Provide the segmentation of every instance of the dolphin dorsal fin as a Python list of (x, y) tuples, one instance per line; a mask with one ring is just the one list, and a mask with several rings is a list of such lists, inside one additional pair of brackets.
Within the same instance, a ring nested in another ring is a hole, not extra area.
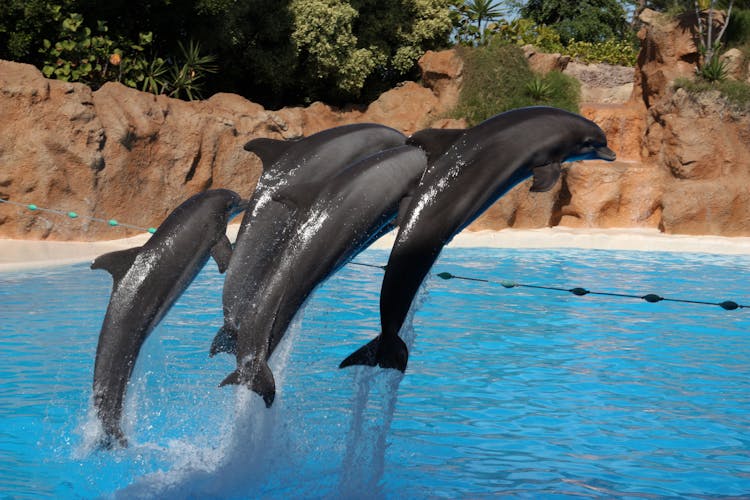
[(449, 149), (465, 131), (464, 129), (425, 129), (417, 132), (408, 138), (405, 144), (417, 146), (426, 152), (429, 163), (432, 163)]
[(143, 247), (135, 247), (129, 249), (107, 253), (95, 258), (90, 267), (92, 269), (104, 269), (111, 274), (115, 283), (121, 280), (122, 278), (132, 266), (135, 259)]
[(278, 161), (290, 147), (294, 145), (297, 141), (288, 141), (266, 138), (259, 138), (249, 141), (244, 145), (244, 149), (257, 155), (262, 161), (264, 170), (268, 169)]

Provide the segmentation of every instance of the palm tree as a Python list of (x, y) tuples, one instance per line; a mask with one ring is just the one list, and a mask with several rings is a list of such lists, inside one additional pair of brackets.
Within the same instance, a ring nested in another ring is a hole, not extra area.
[(497, 19), (503, 15), (503, 11), (500, 7), (501, 2), (489, 0), (467, 0), (464, 5), (464, 10), (469, 18), (476, 21), (476, 27), (480, 34), (483, 33), (483, 22), (487, 23), (488, 22)]

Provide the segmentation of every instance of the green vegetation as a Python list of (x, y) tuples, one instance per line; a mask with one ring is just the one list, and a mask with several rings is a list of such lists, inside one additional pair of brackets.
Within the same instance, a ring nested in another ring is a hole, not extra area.
[[(416, 60), (427, 50), (447, 47), (453, 26), (452, 0), (108, 0), (3, 0), (0, 4), (0, 58), (32, 63), (53, 77), (88, 83), (95, 87), (106, 81), (119, 81), (132, 86), (192, 98), (203, 86), (208, 93), (220, 91), (236, 92), (271, 107), (322, 100), (337, 103), (371, 99), (381, 91), (416, 75)], [(107, 63), (117, 53), (118, 65)]]
[(639, 49), (633, 38), (622, 40), (612, 38), (597, 42), (570, 40), (565, 45), (561, 40), (559, 32), (553, 28), (545, 25), (539, 25), (528, 19), (521, 18), (510, 22), (499, 23), (491, 27), (491, 32), (493, 39), (522, 46), (530, 44), (545, 52), (560, 53), (586, 63), (605, 63), (609, 64), (633, 66), (636, 61)]
[[(582, 61), (634, 65), (638, 49), (628, 12), (646, 7), (664, 10), (677, 3), (684, 10), (693, 8), (694, 0), (584, 0), (580, 2), (549, 0), (107, 0), (1, 0), (0, 5), (0, 58), (35, 64), (48, 77), (85, 83), (96, 88), (111, 80), (151, 92), (191, 99), (217, 92), (235, 92), (272, 109), (322, 100), (332, 104), (366, 103), (403, 80), (419, 78), (416, 62), (427, 50), (438, 50), (454, 45), (499, 50), (497, 46), (532, 44), (542, 51), (563, 53)], [(555, 102), (565, 91), (549, 76), (537, 81), (526, 76), (517, 88), (519, 103), (530, 100)], [(726, 43), (750, 47), (750, 11), (734, 10), (726, 35)], [(490, 66), (506, 66), (506, 60), (486, 60)]]
[(465, 62), (464, 82), (458, 106), (452, 114), (456, 117), (465, 118), (470, 125), (474, 125), (498, 113), (518, 107), (534, 105), (549, 105), (577, 112), (580, 90), (578, 80), (558, 72), (551, 72), (544, 76), (537, 75), (532, 72), (521, 49), (515, 45), (496, 43), (492, 43), (486, 46), (473, 48), (465, 47), (460, 50)]
[(696, 95), (710, 91), (719, 91), (731, 107), (739, 111), (750, 112), (750, 84), (740, 81), (730, 80), (716, 81), (712, 82), (701, 79), (678, 78), (674, 83), (674, 89), (682, 88), (692, 95)]
[(725, 35), (726, 38), (725, 43), (728, 48), (738, 48), (744, 52), (746, 56), (750, 57), (750, 9), (734, 9), (730, 18)]
[(621, 3), (616, 0), (580, 0), (573, 2), (566, 0), (529, 0), (521, 10), (522, 16), (540, 25), (545, 25), (553, 28), (560, 36), (561, 41), (565, 45), (574, 40), (596, 43), (615, 38), (622, 39), (629, 35), (629, 27), (626, 21), (625, 11)]

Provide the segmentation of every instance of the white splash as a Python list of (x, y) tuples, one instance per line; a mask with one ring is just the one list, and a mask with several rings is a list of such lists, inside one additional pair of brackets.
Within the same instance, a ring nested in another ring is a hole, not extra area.
[(219, 442), (199, 445), (181, 440), (171, 440), (163, 451), (166, 460), (170, 465), (169, 470), (152, 473), (140, 478), (133, 484), (115, 493), (113, 498), (236, 498), (239, 492), (245, 492), (251, 497), (253, 491), (261, 491), (269, 479), (280, 471), (289, 470), (289, 462), (294, 460), (294, 444), (289, 441), (286, 429), (290, 424), (290, 418), (285, 410), (283, 391), (284, 380), (292, 350), (301, 329), (300, 325), (303, 313), (302, 309), (291, 325), (269, 362), (276, 379), (277, 395), (273, 406), (268, 410), (259, 396), (242, 386), (236, 388), (234, 408), (227, 416), (222, 427), (225, 431)]

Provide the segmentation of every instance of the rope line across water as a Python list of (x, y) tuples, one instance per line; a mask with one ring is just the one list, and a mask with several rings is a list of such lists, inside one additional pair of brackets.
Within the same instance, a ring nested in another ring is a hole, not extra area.
[(666, 298), (656, 294), (651, 293), (643, 295), (637, 295), (620, 293), (602, 292), (591, 291), (587, 289), (579, 287), (569, 289), (565, 288), (524, 284), (511, 281), (502, 281), (498, 282), (479, 278), (457, 276), (447, 272), (441, 272), (436, 275), (444, 280), (457, 279), (497, 284), (509, 289), (522, 287), (527, 288), (554, 291), (569, 292), (576, 296), (594, 295), (638, 299), (651, 303), (666, 301), (679, 303), (683, 303), (719, 306), (726, 310), (733, 310), (750, 307), (750, 306), (742, 305), (730, 300), (719, 302), (713, 302), (694, 300)]
[(146, 228), (130, 224), (120, 222), (115, 219), (105, 219), (88, 216), (82, 216), (73, 211), (66, 211), (48, 208), (40, 207), (34, 204), (27, 204), (6, 200), (0, 198), (0, 203), (3, 203), (20, 207), (28, 210), (32, 212), (45, 212), (52, 213), (63, 216), (66, 216), (71, 219), (78, 219), (78, 218), (90, 220), (96, 222), (105, 223), (112, 227), (123, 227), (147, 232), (152, 234), (156, 232), (156, 228)]
[[(604, 292), (598, 292), (579, 287), (571, 288), (566, 288), (536, 285), (524, 284), (511, 281), (494, 281), (486, 279), (454, 275), (448, 272), (441, 272), (436, 275), (444, 280), (457, 279), (492, 284), (498, 284), (508, 289), (517, 288), (526, 288), (542, 290), (567, 292), (579, 297), (587, 295), (594, 295), (638, 299), (653, 303), (664, 301), (680, 303), (719, 306), (726, 310), (732, 310), (750, 308), (750, 306), (742, 305), (730, 300), (719, 302), (713, 302), (694, 300), (666, 298), (656, 294), (651, 293), (644, 295), (637, 295), (620, 293)], [(376, 265), (354, 262), (350, 263), (355, 265), (381, 269), (385, 270), (387, 266), (381, 265)]]

